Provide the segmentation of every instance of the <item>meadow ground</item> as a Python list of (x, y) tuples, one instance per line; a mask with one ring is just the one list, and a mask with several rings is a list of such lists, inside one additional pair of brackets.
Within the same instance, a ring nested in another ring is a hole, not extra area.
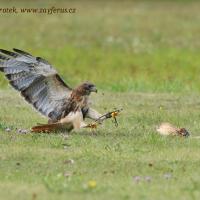
[[(108, 121), (93, 134), (90, 130), (84, 130), (77, 133), (73, 132), (66, 137), (67, 133), (59, 134), (18, 134), (16, 129), (27, 129), (37, 122), (43, 122), (44, 118), (40, 117), (13, 92), (6, 91), (1, 91), (0, 105), (1, 105), (0, 117), (1, 121), (0, 138), (1, 149), (0, 150), (0, 189), (1, 199), (31, 199), (37, 196), (37, 199), (113, 199), (197, 199), (200, 197), (199, 186), (200, 170), (199, 166), (200, 153), (199, 155), (200, 140), (192, 138), (185, 139), (176, 137), (164, 138), (156, 134), (155, 127), (163, 120), (169, 121), (180, 126), (184, 126), (191, 132), (193, 136), (200, 135), (199, 117), (200, 99), (198, 95), (183, 95), (128, 93), (109, 93), (94, 95), (93, 98), (97, 109), (103, 112), (105, 108), (116, 106), (125, 108), (119, 119), (119, 127), (115, 128), (112, 122)], [(90, 181), (96, 181), (96, 187), (88, 186)], [(13, 128), (11, 132), (4, 132), (5, 127)], [(139, 175), (142, 179), (138, 184), (136, 179)], [(75, 163), (70, 163), (71, 159)]]
[[(130, 199), (200, 199), (200, 175), (200, 156), (199, 152), (200, 140), (191, 137), (187, 139), (174, 137), (164, 138), (156, 134), (155, 128), (161, 121), (167, 121), (186, 128), (191, 132), (192, 136), (200, 136), (200, 97), (199, 93), (200, 83), (200, 59), (199, 55), (200, 45), (199, 35), (200, 29), (199, 23), (200, 17), (199, 11), (200, 3), (196, 1), (109, 1), (42, 1), (5, 1), (1, 0), (1, 7), (7, 7), (16, 6), (17, 8), (28, 7), (48, 8), (53, 6), (58, 7), (75, 7), (78, 11), (74, 14), (56, 14), (52, 15), (38, 14), (0, 14), (0, 40), (1, 48), (8, 49), (14, 47), (29, 51), (35, 55), (43, 57), (55, 66), (64, 79), (69, 85), (73, 86), (84, 80), (90, 80), (95, 83), (99, 89), (99, 93), (92, 96), (94, 107), (103, 113), (116, 107), (125, 109), (119, 118), (119, 127), (115, 128), (113, 123), (109, 120), (93, 134), (88, 130), (77, 132), (54, 134), (21, 134), (16, 131), (21, 128), (27, 129), (39, 122), (45, 122), (44, 118), (34, 111), (12, 90), (7, 85), (7, 81), (0, 74), (0, 145), (0, 199)], [(11, 132), (4, 131), (7, 127), (12, 128)]]

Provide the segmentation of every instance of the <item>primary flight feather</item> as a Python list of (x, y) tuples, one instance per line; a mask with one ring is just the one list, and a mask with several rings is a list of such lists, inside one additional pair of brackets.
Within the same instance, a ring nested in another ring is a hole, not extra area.
[(17, 49), (13, 49), (13, 52), (8, 51), (6, 50), (0, 49), (0, 71), (3, 71), (9, 82), (16, 90), (18, 90), (27, 102), (33, 105), (36, 110), (37, 110), (49, 119), (49, 124), (41, 125), (35, 127), (31, 130), (38, 132), (39, 131), (50, 131), (55, 129), (58, 127), (68, 127), (68, 131), (74, 128), (78, 129), (87, 125), (83, 121), (85, 117), (87, 117), (96, 120), (102, 115), (88, 106), (88, 98), (91, 92), (98, 92), (94, 84), (87, 82), (81, 84), (77, 87), (73, 89), (66, 84), (61, 78), (58, 74), (56, 70), (44, 59), (39, 57), (35, 57), (28, 53), (24, 51)]

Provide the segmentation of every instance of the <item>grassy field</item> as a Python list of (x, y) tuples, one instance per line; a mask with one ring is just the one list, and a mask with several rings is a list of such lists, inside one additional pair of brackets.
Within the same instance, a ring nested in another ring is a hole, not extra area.
[[(85, 80), (89, 80), (95, 83), (99, 89), (99, 93), (92, 96), (94, 107), (103, 113), (116, 107), (125, 109), (119, 119), (119, 125), (118, 129), (109, 120), (94, 133), (89, 130), (84, 130), (77, 132), (54, 134), (24, 134), (18, 133), (19, 129), (28, 129), (37, 123), (46, 121), (19, 97), (16, 92), (10, 89), (6, 80), (0, 75), (0, 182), (0, 199), (29, 199), (33, 200), (56, 199), (120, 199), (157, 199), (161, 200), (172, 199), (200, 199), (200, 156), (199, 152), (200, 140), (192, 138), (200, 135), (200, 97), (199, 93), (200, 85), (200, 56), (199, 23), (200, 17), (199, 10), (200, 2), (187, 0), (183, 1), (78, 1), (24, 1), (13, 0), (8, 2), (1, 0), (0, 4), (2, 8), (15, 6), (19, 8), (49, 8), (53, 6), (58, 8), (75, 7), (78, 11), (74, 14), (56, 14), (52, 15), (40, 14), (0, 14), (0, 48), (10, 49), (14, 47), (28, 51), (35, 55), (43, 57), (51, 62), (69, 85), (74, 86)], [(164, 121), (168, 121), (178, 126), (187, 128), (191, 132), (192, 137), (187, 139), (175, 137), (164, 138), (158, 135), (155, 130), (157, 125)], [(6, 132), (5, 128), (10, 128), (12, 132)]]
[[(199, 119), (200, 99), (198, 95), (187, 96), (179, 95), (159, 94), (127, 93), (107, 93), (103, 95), (97, 95), (93, 96), (96, 107), (104, 113), (104, 107), (116, 105), (124, 106), (124, 111), (119, 120), (119, 127), (115, 128), (111, 121), (108, 121), (94, 134), (87, 130), (70, 133), (67, 138), (66, 133), (46, 135), (47, 134), (19, 134), (16, 129), (24, 128), (28, 128), (38, 122), (42, 122), (44, 119), (40, 117), (13, 92), (6, 91), (2, 91), (0, 102), (1, 107), (0, 116), (1, 123), (0, 136), (0, 142), (1, 146), (0, 155), (1, 160), (0, 165), (0, 189), (1, 199), (64, 199), (68, 198), (73, 199), (178, 199), (198, 199), (200, 196), (199, 188), (200, 184), (199, 179), (200, 170), (199, 165), (200, 153), (199, 155), (200, 140), (192, 138), (187, 139), (173, 138), (164, 138), (156, 134), (155, 127), (163, 120), (172, 122), (180, 126), (185, 126), (193, 135), (200, 135), (199, 130)], [(9, 132), (3, 131), (7, 127), (11, 127), (13, 131)], [(138, 183), (135, 177), (140, 176), (142, 180)], [(96, 186), (92, 183), (89, 181), (95, 181)], [(7, 106), (9, 104), (13, 106)]]
[[(101, 89), (118, 92), (126, 91), (177, 92), (199, 91), (200, 85), (200, 81), (199, 77), (200, 71), (199, 62), (200, 64), (199, 51), (200, 47), (199, 36), (200, 29), (199, 22), (200, 15), (199, 8), (200, 3), (197, 1), (174, 1), (100, 1), (43, 1), (42, 2), (36, 1), (6, 1), (1, 0), (2, 7), (7, 7), (15, 5), (18, 9), (26, 7), (31, 8), (50, 8), (54, 5), (57, 8), (75, 7), (78, 11), (74, 14), (55, 14), (51, 15), (43, 14), (1, 14), (0, 22), (1, 26), (0, 31), (0, 40), (1, 48), (11, 49), (14, 47), (26, 50), (34, 54), (45, 58), (56, 67), (68, 83), (75, 85), (79, 83), (83, 80), (93, 80)], [(7, 85), (6, 81), (0, 77), (0, 83), (3, 87)]]

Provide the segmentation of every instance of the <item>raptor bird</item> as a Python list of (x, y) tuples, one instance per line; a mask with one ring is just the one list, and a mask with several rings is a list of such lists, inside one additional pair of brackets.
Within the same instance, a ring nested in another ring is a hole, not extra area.
[(69, 131), (73, 129), (79, 129), (83, 127), (87, 127), (87, 125), (84, 121), (85, 118), (89, 118), (96, 120), (102, 116), (100, 113), (93, 109), (89, 105), (88, 98), (91, 92), (97, 92), (95, 85), (89, 82), (85, 82), (73, 89), (66, 84), (61, 78), (51, 64), (50, 64), (44, 59), (40, 57), (35, 57), (28, 53), (24, 51), (17, 49), (13, 49), (13, 52), (8, 51), (6, 50), (0, 49), (0, 71), (4, 72), (5, 76), (9, 81), (10, 85), (20, 92), (21, 94), (27, 102), (33, 105), (35, 109), (48, 118), (48, 124), (41, 124), (36, 126), (32, 128), (32, 131), (37, 132), (50, 131), (54, 130), (58, 128), (64, 128)]

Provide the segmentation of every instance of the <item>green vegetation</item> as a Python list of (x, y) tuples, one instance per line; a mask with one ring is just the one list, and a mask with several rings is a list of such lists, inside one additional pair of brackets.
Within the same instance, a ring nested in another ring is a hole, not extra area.
[[(107, 1), (101, 1), (97, 2), (91, 1), (58, 1), (29, 2), (23, 1), (8, 1), (2, 3), (2, 7), (6, 7), (15, 5), (18, 9), (26, 7), (31, 8), (50, 8), (54, 6), (58, 8), (75, 7), (78, 11), (74, 14), (54, 14), (50, 15), (44, 14), (1, 14), (0, 22), (1, 26), (0, 31), (1, 36), (0, 38), (1, 48), (10, 49), (14, 47), (26, 50), (34, 54), (45, 58), (57, 68), (67, 82), (74, 86), (84, 80), (91, 80), (97, 84), (102, 90), (117, 91), (153, 91), (163, 92), (167, 91), (172, 92), (199, 91), (200, 83), (199, 75), (200, 71), (199, 62), (200, 64), (199, 51), (200, 48), (199, 37), (200, 28), (199, 23), (199, 2), (195, 1), (187, 1), (187, 3), (161, 1), (125, 1), (121, 2)], [(3, 87), (7, 85), (6, 81), (0, 76), (0, 83)]]
[[(200, 196), (199, 188), (200, 184), (199, 179), (200, 170), (199, 165), (200, 153), (199, 155), (200, 142), (198, 139), (192, 138), (185, 139), (176, 137), (165, 138), (158, 135), (155, 131), (156, 125), (163, 121), (169, 121), (180, 126), (185, 126), (193, 135), (199, 135), (199, 115), (200, 103), (199, 96), (195, 95), (190, 96), (161, 94), (123, 93), (106, 93), (103, 95), (99, 94), (92, 96), (97, 109), (105, 113), (104, 109), (115, 106), (120, 106), (124, 107), (124, 111), (119, 118), (119, 127), (115, 128), (111, 121), (109, 120), (94, 133), (89, 130), (85, 130), (78, 132), (72, 132), (66, 138), (66, 133), (60, 134), (20, 134), (14, 129), (27, 128), (27, 129), (38, 122), (43, 122), (44, 118), (40, 117), (13, 92), (3, 91), (1, 93), (0, 106), (1, 104), (0, 115), (1, 126), (0, 131), (0, 142), (1, 146), (0, 155), (0, 189), (1, 199), (31, 199), (35, 196), (39, 199), (120, 199), (177, 199), (181, 198), (188, 199), (198, 199)], [(143, 180), (138, 183), (134, 180), (134, 176), (147, 177), (151, 177), (151, 182)], [(96, 188), (88, 187), (88, 182), (92, 180), (96, 182)], [(7, 127), (11, 127), (13, 131), (9, 132), (3, 131)], [(170, 175), (169, 179), (165, 178), (166, 174)], [(69, 162), (72, 159), (74, 163)]]
[[(0, 40), (1, 48), (10, 49), (14, 47), (28, 51), (35, 55), (43, 57), (53, 64), (69, 85), (74, 86), (85, 80), (89, 80), (97, 84), (100, 92), (92, 96), (94, 107), (103, 113), (114, 108), (125, 108), (119, 119), (119, 127), (115, 128), (110, 119), (94, 133), (89, 130), (84, 130), (77, 132), (54, 134), (18, 134), (18, 129), (27, 129), (39, 122), (47, 122), (28, 105), (11, 89), (1, 73), (0, 78), (0, 175), (0, 199), (30, 199), (35, 200), (54, 199), (117, 199), (121, 200), (136, 199), (200, 199), (200, 167), (199, 140), (192, 137), (187, 139), (172, 137), (167, 138), (159, 136), (155, 130), (159, 122), (168, 121), (180, 127), (186, 127), (195, 136), (200, 135), (200, 98), (198, 94), (200, 86), (200, 60), (199, 53), (200, 49), (199, 34), (200, 30), (199, 21), (200, 17), (199, 10), (200, 3), (196, 1), (96, 1), (24, 1), (13, 0), (13, 1), (1, 1), (1, 7), (27, 7), (50, 8), (54, 6), (59, 8), (66, 7), (73, 7), (78, 8), (76, 14), (57, 14), (53, 15), (37, 14), (0, 14)], [(11, 132), (6, 132), (5, 128), (11, 128)]]

